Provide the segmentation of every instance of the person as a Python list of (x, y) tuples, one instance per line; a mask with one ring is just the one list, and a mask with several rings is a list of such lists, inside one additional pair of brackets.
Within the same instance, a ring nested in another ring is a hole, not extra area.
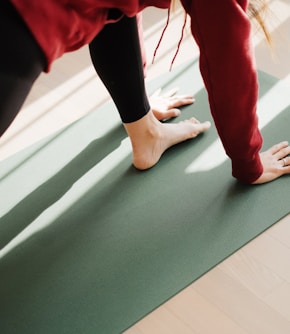
[[(54, 30), (60, 25), (61, 18), (54, 17), (51, 22), (47, 18), (51, 33), (47, 35), (52, 39), (44, 42), (47, 47), (40, 47), (43, 43), (38, 43), (35, 37), (19, 13), (27, 10), (26, 5), (8, 0), (0, 2), (0, 32), (5, 51), (0, 54), (0, 88), (1, 92), (0, 99), (0, 136), (6, 131), (21, 107), (34, 82), (42, 71), (49, 72), (53, 60), (72, 49), (77, 49), (88, 41), (78, 42), (77, 38), (72, 41), (61, 41), (57, 38), (65, 39), (69, 33), (59, 36)], [(140, 68), (135, 69), (131, 67), (124, 71), (120, 72), (124, 65), (123, 59), (132, 59), (132, 65), (135, 61), (135, 66), (139, 66), (139, 58), (135, 60), (124, 47), (134, 50), (131, 45), (135, 48), (135, 53), (139, 52), (134, 32), (131, 36), (124, 36), (128, 29), (121, 21), (117, 28), (121, 31), (112, 38), (122, 38), (124, 43), (121, 47), (116, 45), (113, 52), (118, 55), (120, 67), (115, 67), (118, 79), (121, 84), (123, 92), (116, 97), (121, 117), (130, 123), (139, 117), (135, 115), (136, 109), (140, 108), (140, 113), (147, 113), (155, 121), (177, 116), (181, 112), (176, 108), (182, 105), (194, 103), (192, 95), (158, 96), (151, 97), (157, 107), (150, 110), (143, 82), (144, 75)], [(162, 126), (162, 135), (166, 137), (163, 141), (170, 137), (170, 142), (163, 144), (169, 146), (197, 135), (206, 127), (198, 123), (197, 119), (193, 119), (173, 126)], [(67, 25), (74, 31), (73, 21), (74, 13), (68, 7), (62, 8), (65, 4), (52, 1), (48, 5), (47, 13), (58, 13), (57, 8), (68, 19)], [(40, 19), (43, 14), (43, 7), (32, 1), (29, 11), (34, 13), (29, 22), (36, 25), (40, 24)], [(125, 91), (123, 88), (125, 79), (130, 71), (134, 77), (136, 72), (137, 82), (133, 77)], [(114, 14), (120, 15), (120, 11), (111, 10), (109, 19), (104, 20), (108, 23), (115, 21)], [(133, 99), (131, 94), (141, 82), (139, 90), (141, 93)], [(111, 67), (108, 58), (104, 65), (104, 70)], [(100, 53), (100, 49), (94, 50), (91, 44), (91, 53)], [(131, 100), (124, 109), (120, 104)], [(41, 36), (46, 36), (42, 26), (38, 31), (42, 31)], [(90, 38), (97, 32), (95, 31), (84, 38)], [(95, 15), (102, 17), (97, 8)], [(135, 25), (130, 23), (129, 30)], [(97, 24), (97, 30), (102, 29)], [(129, 65), (130, 61), (127, 61), (126, 66)], [(139, 102), (140, 94), (143, 95)], [(134, 38), (132, 43), (130, 37)], [(159, 125), (156, 121), (154, 125)], [(136, 167), (138, 165), (136, 157)]]
[[(0, 100), (1, 120), (1, 132), (5, 131), (19, 110), (31, 87), (41, 71), (49, 71), (54, 60), (63, 54), (77, 49), (89, 43), (91, 57), (96, 70), (112, 97), (119, 111), (121, 119), (132, 143), (133, 163), (138, 169), (148, 169), (156, 164), (165, 150), (173, 145), (196, 136), (210, 127), (209, 122), (200, 122), (194, 118), (175, 124), (165, 124), (158, 121), (150, 107), (144, 84), (143, 69), (136, 20), (135, 16), (149, 5), (161, 8), (169, 8), (170, 0), (121, 1), (113, 0), (88, 0), (84, 2), (73, 0), (41, 2), (34, 0), (2, 0), (0, 14), (2, 44), (6, 48), (0, 54), (0, 90), (6, 94)], [(265, 183), (290, 172), (290, 148), (287, 142), (282, 142), (261, 153), (262, 137), (258, 127), (256, 111), (258, 86), (256, 69), (251, 42), (251, 25), (246, 12), (248, 0), (224, 0), (217, 2), (209, 0), (181, 0), (182, 5), (191, 18), (191, 31), (200, 49), (200, 69), (208, 94), (211, 111), (216, 126), (226, 152), (232, 162), (232, 175), (241, 181), (252, 184)]]

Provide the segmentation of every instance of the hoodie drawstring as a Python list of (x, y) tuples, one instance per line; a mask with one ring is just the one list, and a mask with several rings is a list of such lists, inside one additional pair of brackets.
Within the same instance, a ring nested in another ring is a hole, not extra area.
[[(174, 57), (173, 57), (171, 62), (169, 71), (171, 71), (173, 66), (173, 64), (178, 54), (182, 40), (183, 40), (185, 27), (186, 27), (187, 19), (187, 13), (185, 12), (184, 22), (182, 28), (181, 34)], [(153, 65), (157, 52), (157, 51), (160, 45), (166, 30), (169, 24), (170, 18), (170, 8), (168, 8), (167, 20), (164, 28), (162, 32), (159, 40), (156, 47), (153, 56), (152, 63)]]

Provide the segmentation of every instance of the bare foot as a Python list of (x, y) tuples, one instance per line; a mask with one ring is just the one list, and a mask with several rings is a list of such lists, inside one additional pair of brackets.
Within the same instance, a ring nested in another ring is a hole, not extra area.
[(201, 123), (194, 118), (174, 124), (167, 124), (161, 123), (157, 120), (152, 111), (151, 111), (138, 121), (124, 124), (126, 130), (131, 140), (133, 153), (133, 165), (138, 169), (143, 170), (151, 168), (157, 163), (164, 152), (170, 147), (184, 141), (195, 137), (199, 134), (206, 131), (210, 128), (210, 122)]

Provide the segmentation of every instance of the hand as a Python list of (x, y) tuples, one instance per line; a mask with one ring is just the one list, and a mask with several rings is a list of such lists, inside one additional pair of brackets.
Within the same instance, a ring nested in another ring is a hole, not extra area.
[(176, 95), (178, 88), (174, 88), (164, 94), (160, 95), (162, 89), (159, 89), (149, 97), (149, 101), (154, 115), (160, 121), (179, 116), (181, 111), (177, 108), (182, 106), (192, 104), (195, 100), (192, 95)]
[(288, 142), (282, 142), (273, 146), (265, 152), (260, 153), (261, 162), (262, 162), (264, 170), (261, 176), (257, 180), (252, 183), (254, 184), (260, 184), (272, 181), (276, 179), (285, 174), (290, 174), (290, 157), (288, 156), (290, 153), (290, 147)]

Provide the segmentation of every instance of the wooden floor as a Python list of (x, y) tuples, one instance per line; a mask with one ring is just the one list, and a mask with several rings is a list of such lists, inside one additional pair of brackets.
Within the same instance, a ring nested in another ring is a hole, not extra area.
[[(126, 334), (193, 334), (197, 333), (202, 334), (212, 333), (225, 334), (290, 334), (290, 214), (274, 226), (241, 249), (222, 263), (126, 331)], [(15, 122), (0, 141), (0, 160), (5, 158), (30, 145), (34, 142), (67, 125), (93, 110), (109, 98), (107, 92), (94, 73), (89, 60), (87, 49), (83, 48), (77, 52), (67, 55), (56, 62), (50, 74), (41, 76), (27, 100), (23, 109)], [(271, 52), (259, 34), (254, 36), (258, 67), (288, 83), (290, 91), (290, 0), (272, 0), (271, 11), (268, 20), (273, 39), (273, 48)], [(178, 10), (172, 18), (170, 25), (161, 45), (154, 65), (150, 64), (151, 56), (159, 38), (165, 21), (166, 12), (149, 9), (144, 14), (145, 37), (148, 59), (148, 80), (168, 70), (174, 53), (183, 21), (182, 13)], [(198, 55), (198, 51), (188, 32), (175, 62), (175, 66)]]

